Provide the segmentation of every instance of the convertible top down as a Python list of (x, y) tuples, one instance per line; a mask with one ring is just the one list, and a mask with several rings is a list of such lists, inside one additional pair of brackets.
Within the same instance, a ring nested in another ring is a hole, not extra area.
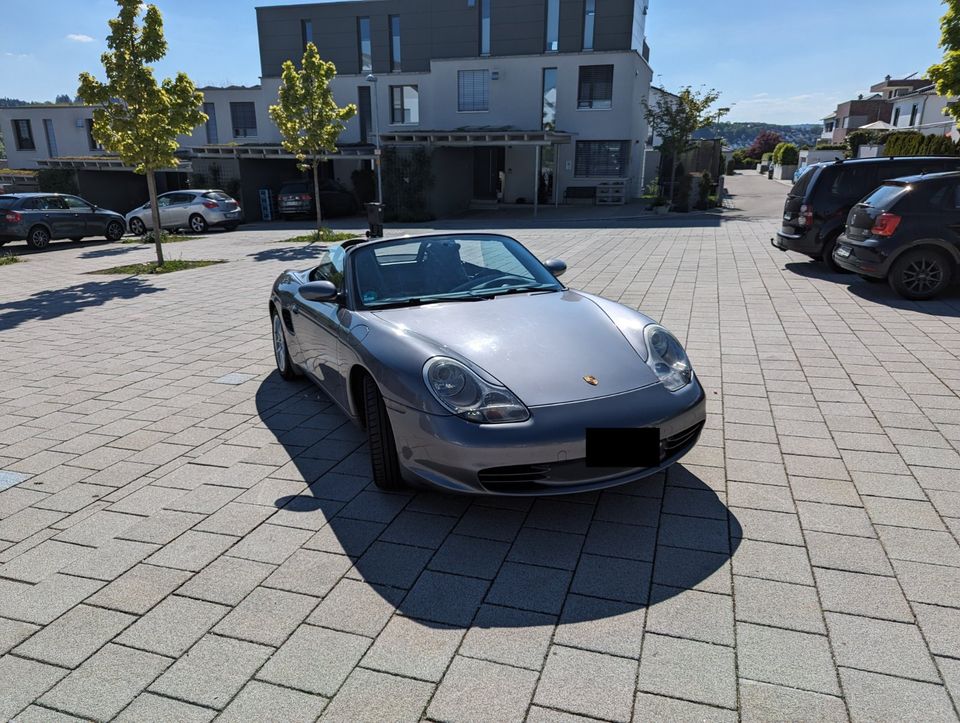
[(409, 484), (477, 494), (541, 495), (567, 493), (609, 487), (648, 476), (674, 463), (696, 444), (705, 420), (705, 394), (681, 345), (669, 331), (637, 311), (603, 298), (566, 288), (557, 279), (567, 268), (558, 259), (541, 262), (512, 237), (483, 233), (458, 233), (372, 240), (358, 239), (325, 249), (313, 268), (283, 272), (274, 284), (269, 305), (277, 368), (285, 379), (305, 374), (368, 433), (374, 481), (381, 488), (396, 489)]

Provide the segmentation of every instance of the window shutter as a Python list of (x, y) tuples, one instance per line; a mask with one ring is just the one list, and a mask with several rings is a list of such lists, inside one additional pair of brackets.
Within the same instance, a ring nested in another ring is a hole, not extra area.
[(575, 176), (590, 178), (622, 178), (627, 176), (629, 141), (578, 141), (576, 145), (575, 162)]
[(483, 69), (481, 70), (464, 70), (458, 72), (458, 108), (460, 112), (479, 111), (489, 111), (489, 70)]

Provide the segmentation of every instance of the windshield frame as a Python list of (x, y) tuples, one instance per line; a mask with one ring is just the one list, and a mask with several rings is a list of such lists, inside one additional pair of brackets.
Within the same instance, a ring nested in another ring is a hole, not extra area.
[(567, 290), (565, 286), (544, 265), (540, 259), (515, 238), (504, 234), (478, 232), (446, 233), (399, 237), (351, 246), (347, 250), (349, 268), (347, 279), (354, 310), (377, 311), (445, 302), (473, 302), (518, 293), (515, 287), (507, 286), (486, 290), (468, 289), (454, 293), (427, 294), (380, 301), (373, 303), (364, 303), (362, 293), (357, 277), (357, 258), (360, 253), (374, 253), (376, 248), (446, 239), (457, 241), (472, 240), (497, 240), (508, 246), (513, 246), (517, 260), (530, 272), (524, 260), (543, 272), (550, 281), (539, 282), (531, 271), (531, 284), (537, 284), (537, 288), (530, 289), (528, 293), (541, 293)]

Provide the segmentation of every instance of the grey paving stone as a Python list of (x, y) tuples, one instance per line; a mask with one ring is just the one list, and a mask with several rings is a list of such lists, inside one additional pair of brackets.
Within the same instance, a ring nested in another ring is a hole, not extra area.
[(656, 532), (654, 528), (598, 521), (594, 521), (590, 527), (583, 545), (583, 552), (597, 555), (647, 561), (653, 561), (656, 541)]
[(923, 563), (894, 560), (892, 563), (907, 598), (912, 601), (943, 605), (960, 608), (960, 568), (942, 566)]
[(730, 596), (655, 586), (652, 597), (658, 601), (650, 607), (647, 613), (646, 629), (650, 632), (732, 646), (734, 642), (733, 601)]
[(701, 642), (648, 634), (644, 639), (638, 682), (638, 691), (668, 696), (732, 709), (736, 708), (736, 673), (733, 649)]
[(745, 723), (762, 723), (779, 720), (814, 720), (826, 723), (844, 723), (849, 719), (842, 698), (749, 680), (740, 680), (740, 690), (741, 720)]
[(122, 575), (87, 600), (91, 604), (135, 614), (144, 614), (158, 602), (175, 590), (191, 576), (189, 572), (145, 564), (139, 564)]
[(70, 565), (86, 557), (92, 552), (89, 548), (60, 542), (53, 540), (48, 540), (27, 551), (15, 557), (10, 561), (0, 566), (0, 577), (31, 583), (37, 583)]
[(35, 625), (19, 621), (0, 618), (0, 656), (4, 655), (10, 650), (41, 628)]
[(769, 579), (798, 584), (813, 584), (813, 578), (806, 552), (804, 548), (760, 541), (743, 540), (732, 559), (733, 570), (735, 574)]
[(389, 494), (377, 491), (363, 491), (358, 494), (341, 510), (340, 515), (346, 518), (366, 520), (375, 522), (388, 523), (395, 518), (409, 501), (409, 496), (400, 494)]
[(932, 653), (940, 655), (956, 656), (960, 648), (960, 609), (944, 607), (935, 605), (913, 604), (913, 609), (921, 629)]
[(753, 577), (734, 576), (734, 584), (737, 620), (747, 622), (786, 628), (798, 631), (825, 634), (826, 630), (823, 620), (823, 615), (815, 588)]
[(3, 690), (0, 696), (0, 718), (11, 720), (18, 713), (65, 676), (69, 672), (61, 668), (13, 656), (5, 655), (0, 659), (0, 678), (3, 682)]
[(256, 676), (261, 680), (329, 697), (335, 694), (365, 653), (371, 641), (364, 637), (302, 624), (267, 662)]
[[(462, 626), (468, 625), (473, 618), (487, 592), (489, 585), (487, 581), (460, 576), (426, 571), (419, 578), (402, 603), (402, 610), (404, 614), (424, 620)], [(504, 589), (508, 592), (514, 592), (515, 588)]]
[(149, 687), (151, 691), (203, 706), (223, 709), (273, 652), (271, 648), (253, 643), (207, 634)]
[(146, 543), (118, 539), (114, 539), (109, 541), (90, 554), (66, 566), (62, 571), (68, 574), (107, 581), (111, 581), (132, 567), (157, 550), (158, 546)]
[(667, 486), (664, 492), (662, 512), (670, 514), (691, 516), (722, 520), (727, 520), (727, 509), (714, 491), (707, 489), (695, 489), (684, 487)]
[(944, 686), (840, 667), (840, 674), (852, 719), (865, 721), (884, 720), (911, 721), (956, 721), (956, 716)]
[(177, 511), (209, 515), (213, 513), (241, 494), (241, 490), (233, 487), (203, 484), (181, 496), (177, 496), (165, 505), (166, 509)]
[(633, 721), (698, 721), (714, 723), (735, 723), (738, 719), (737, 713), (733, 711), (683, 700), (674, 699), (642, 692), (637, 694), (635, 702)]
[(534, 702), (544, 706), (617, 721), (628, 721), (631, 715), (633, 683), (636, 677), (637, 663), (631, 660), (554, 645), (550, 650), (534, 696)]
[(199, 514), (178, 512), (163, 510), (132, 525), (117, 536), (121, 538), (130, 540), (163, 545), (170, 542), (202, 520), (204, 516)]
[(823, 504), (812, 502), (798, 502), (797, 506), (802, 528), (806, 531), (815, 531), (867, 537), (877, 537), (865, 510), (861, 508), (830, 504)]
[(9, 581), (0, 581), (0, 616), (41, 625), (47, 625), (65, 612), (90, 596), (104, 586), (103, 582), (60, 574), (56, 574), (35, 585), (31, 585)]
[(527, 723), (584, 723), (597, 720), (596, 719), (571, 713), (555, 710), (534, 705), (530, 707), (528, 715), (526, 719)]
[(554, 637), (556, 643), (598, 652), (639, 659), (647, 612), (645, 608), (632, 604), (570, 594), (567, 598)]
[(410, 721), (419, 720), (423, 714), (434, 688), (432, 684), (368, 670), (356, 668), (324, 712), (324, 719), (332, 721), (349, 721), (359, 723), (378, 723), (383, 720)]
[(354, 569), (350, 571), (349, 576), (358, 579), (362, 579), (370, 583), (390, 585), (396, 587), (407, 588), (411, 587), (432, 555), (432, 550), (376, 541), (357, 562)]
[(902, 560), (960, 567), (960, 547), (949, 532), (877, 525), (876, 529), (890, 558)]
[(179, 593), (186, 596), (226, 605), (235, 606), (276, 569), (273, 565), (227, 556), (223, 556), (214, 561), (180, 588)]
[(890, 525), (930, 530), (943, 530), (944, 526), (935, 508), (928, 502), (924, 500), (896, 499), (884, 497), (877, 497), (863, 496), (863, 502), (874, 524), (879, 525)]
[(267, 523), (261, 525), (243, 538), (230, 551), (230, 555), (256, 561), (274, 564), (281, 564), (312, 536), (312, 531), (280, 526)]
[(18, 512), (0, 521), (0, 540), (19, 542), (63, 519), (66, 515), (60, 512), (29, 507)]
[(731, 515), (735, 516), (742, 529), (740, 536), (744, 538), (785, 544), (798, 545), (804, 544), (797, 515), (790, 513), (786, 513), (731, 507), (730, 511)]
[(306, 621), (312, 624), (374, 638), (379, 634), (406, 593), (398, 589), (374, 585), (345, 578), (340, 580), (309, 617)]
[(791, 476), (789, 481), (794, 500), (835, 505), (853, 507), (859, 507), (861, 502), (857, 488), (852, 482), (845, 480), (828, 480)]
[(15, 654), (67, 668), (74, 668), (112, 639), (135, 620), (134, 616), (114, 611), (83, 605), (79, 605), (42, 629), (14, 650)]
[(542, 668), (554, 629), (555, 617), (539, 613), (489, 605), (483, 605), (465, 636), (460, 649), (461, 654), (514, 666), (538, 670)]
[(450, 534), (428, 563), (428, 568), (432, 570), (492, 580), (496, 575), (510, 548), (508, 543), (454, 534)]
[(328, 593), (351, 566), (351, 561), (346, 556), (301, 549), (289, 557), (263, 584), (267, 587), (272, 587), (322, 598)]
[(795, 506), (789, 489), (784, 487), (744, 482), (730, 481), (728, 485), (729, 505), (734, 506), (783, 512), (795, 512)]
[(531, 671), (524, 671), (490, 662), (457, 656), (454, 660), (433, 697), (427, 711), (427, 717), (439, 720), (520, 720), (524, 718), (537, 682), (537, 675)]
[(118, 723), (141, 723), (145, 721), (176, 721), (180, 723), (207, 723), (215, 717), (217, 711), (149, 693), (144, 693), (139, 696), (114, 719)]
[(342, 518), (335, 518), (332, 524), (322, 528), (302, 546), (306, 548), (350, 556), (356, 558), (363, 554), (385, 527), (385, 524), (372, 522)]
[(817, 585), (824, 610), (853, 614), (905, 622), (913, 622), (913, 616), (897, 581), (892, 578), (867, 575), (857, 573), (816, 568)]
[(219, 717), (218, 721), (231, 721), (238, 722), (257, 720), (280, 720), (291, 723), (310, 723), (319, 717), (327, 703), (326, 698), (254, 680), (249, 682), (231, 702)]
[(229, 611), (228, 607), (172, 595), (161, 601), (151, 610), (116, 638), (117, 643), (174, 658), (181, 656), (219, 620)]
[(524, 521), (525, 516), (524, 512), (487, 508), (475, 505), (466, 511), (455, 528), (453, 532), (472, 537), (477, 537), (504, 542), (512, 542)]
[(147, 564), (196, 572), (201, 570), (211, 562), (219, 557), (236, 543), (238, 538), (219, 534), (200, 532), (190, 530), (159, 550), (147, 559)]
[(817, 532), (807, 532), (805, 537), (811, 562), (814, 566), (877, 575), (893, 575), (893, 569), (879, 540)]
[(361, 661), (362, 666), (372, 669), (427, 681), (438, 682), (443, 676), (459, 645), (464, 634), (463, 629), (434, 623), (427, 623), (400, 616), (394, 616), (378, 636)]
[(738, 666), (741, 676), (749, 679), (835, 695), (841, 694), (829, 645), (826, 637), (747, 623), (737, 623)]
[(435, 549), (439, 547), (456, 524), (457, 520), (446, 516), (434, 515), (404, 510), (392, 521), (381, 535), (381, 539), (386, 542), (391, 542)]
[(208, 517), (194, 528), (195, 530), (241, 537), (247, 534), (274, 514), (275, 510), (262, 506), (230, 502)]
[(114, 717), (160, 674), (167, 668), (171, 661), (167, 658), (117, 645), (111, 643), (92, 656), (39, 699), (39, 703), (86, 718), (106, 720)]
[(529, 564), (571, 570), (576, 568), (581, 549), (584, 542), (584, 536), (526, 527), (521, 529), (506, 559), (512, 562)]
[(725, 554), (665, 547), (657, 549), (653, 577), (653, 582), (672, 587), (730, 594), (732, 591), (730, 556)]
[(260, 587), (254, 590), (213, 628), (213, 632), (219, 634), (275, 647), (280, 646), (283, 642), (312, 611), (318, 603), (318, 598), (298, 594), (282, 590), (269, 589)]
[(728, 553), (730, 549), (729, 531), (726, 520), (710, 520), (701, 518), (675, 515), (661, 514), (660, 519), (658, 543), (662, 545), (723, 553)]
[(502, 567), (487, 596), (486, 601), (494, 604), (559, 615), (572, 575), (569, 571), (507, 562)]
[(49, 708), (34, 704), (28, 707), (16, 716), (17, 723), (82, 723), (83, 719), (78, 717), (56, 711)]
[(141, 515), (150, 515), (160, 511), (168, 504), (187, 493), (182, 490), (150, 484), (147, 485), (127, 495), (109, 507), (107, 511)]
[(826, 613), (826, 620), (838, 665), (864, 670), (939, 683), (940, 677), (917, 625), (832, 613)]

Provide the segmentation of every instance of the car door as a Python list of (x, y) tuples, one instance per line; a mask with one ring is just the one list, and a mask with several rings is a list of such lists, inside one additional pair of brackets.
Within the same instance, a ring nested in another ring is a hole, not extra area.
[[(174, 203), (175, 194), (171, 193), (162, 194), (157, 197), (157, 203), (159, 210), (160, 222), (162, 228), (169, 228), (174, 226), (174, 221), (175, 209), (171, 209)], [(143, 219), (148, 227), (152, 227), (152, 215), (149, 204), (147, 204), (145, 214)]]
[(78, 238), (83, 236), (84, 221), (68, 207), (63, 196), (48, 196), (41, 199), (40, 206), (43, 216), (51, 231), (51, 238), (57, 239), (68, 238)]
[(93, 236), (104, 235), (105, 231), (105, 217), (101, 218), (94, 210), (93, 206), (84, 200), (74, 196), (62, 196), (63, 199), (66, 203), (69, 209), (75, 216), (78, 222), (82, 224), (82, 231), (77, 235), (86, 236)]
[(187, 227), (190, 215), (197, 209), (192, 208), (196, 202), (198, 197), (192, 193), (179, 192), (173, 194), (173, 199), (170, 208), (173, 224), (177, 227)]
[[(339, 302), (318, 302), (306, 300), (297, 292), (292, 310), (294, 323), (304, 361), (304, 369), (320, 384), (324, 391), (344, 407), (347, 403), (345, 381), (340, 369), (339, 358), (343, 324), (342, 320), (348, 313)], [(335, 247), (321, 256), (320, 263), (310, 274), (309, 279), (313, 281), (328, 280), (342, 290), (344, 282), (343, 267), (345, 254), (341, 247)]]

